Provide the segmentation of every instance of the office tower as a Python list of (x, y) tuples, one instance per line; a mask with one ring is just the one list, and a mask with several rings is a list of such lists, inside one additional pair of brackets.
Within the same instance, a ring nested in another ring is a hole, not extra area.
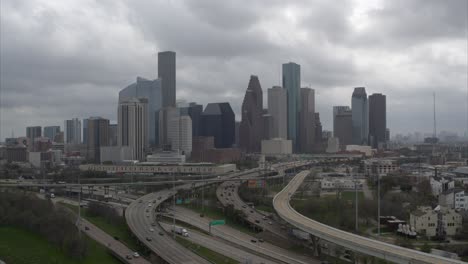
[(33, 151), (34, 149), (34, 145), (35, 139), (42, 136), (42, 130), (41, 126), (34, 126), (30, 127), (26, 127), (26, 136), (28, 139), (28, 150)]
[(87, 141), (87, 159), (93, 162), (100, 163), (100, 148), (108, 145), (109, 139), (109, 120), (101, 117), (88, 117)]
[(288, 132), (287, 128), (288, 124), (287, 105), (287, 91), (281, 87), (277, 86), (268, 89), (268, 111), (272, 118), (272, 125), (271, 138), (280, 138), (287, 139)]
[(154, 146), (158, 145), (159, 135), (159, 111), (162, 105), (161, 80), (158, 79), (154, 80), (148, 80), (141, 77), (137, 77), (136, 82), (128, 86), (119, 92), (119, 103), (134, 98), (146, 98), (148, 102), (148, 115), (147, 115), (149, 130), (148, 138), (150, 146)]
[(235, 121), (235, 138), (234, 143), (235, 147), (239, 147), (239, 141), (240, 141), (239, 137), (239, 133), (240, 123), (239, 121)]
[(192, 121), (192, 136), (194, 137), (201, 136), (201, 117), (203, 110), (203, 105), (198, 104), (194, 102), (190, 102), (187, 106), (178, 106), (180, 109), (180, 114), (183, 115), (189, 115)]
[(171, 119), (176, 118), (180, 116), (180, 111), (181, 110), (176, 107), (165, 107), (160, 109), (158, 121), (159, 121), (159, 146), (164, 150), (169, 150), (171, 149), (169, 137), (169, 123)]
[[(263, 133), (261, 137), (262, 140), (265, 140), (273, 138), (272, 134), (273, 128), (273, 117), (267, 112), (269, 111), (265, 109), (263, 110), (262, 121), (262, 126), (261, 131), (262, 129)], [(260, 153), (261, 151), (261, 141), (260, 143)]]
[(299, 98), (300, 94), (300, 85), (301, 81), (300, 72), (300, 65), (290, 62), (282, 65), (283, 77), (283, 87), (287, 90), (288, 98), (287, 107), (288, 123), (287, 127), (288, 131), (288, 139), (292, 140), (293, 146), (293, 151), (297, 151), (298, 147), (298, 118), (300, 110), (300, 102)]
[(227, 101), (222, 103), (209, 103), (206, 107), (202, 115), (202, 132), (203, 136), (213, 136), (214, 138), (216, 148), (229, 148), (233, 145), (235, 137), (235, 115), (229, 103)]
[(386, 121), (386, 96), (379, 93), (376, 93), (369, 96), (369, 141), (370, 145), (374, 148), (384, 148), (386, 141), (386, 128), (387, 130)]
[(83, 141), (82, 139), (83, 144), (87, 145), (88, 126), (88, 119), (83, 119), (82, 124), (82, 135), (83, 135), (82, 137)]
[(315, 127), (315, 91), (310, 88), (300, 88), (300, 109), (299, 116), (298, 144), (299, 146), (298, 151), (304, 153), (311, 153), (314, 147)]
[(164, 52), (158, 52), (158, 76), (161, 80), (162, 102), (162, 107), (176, 107), (176, 53), (171, 51), (166, 51)]
[[(319, 144), (320, 145), (322, 142), (322, 125), (320, 119), (320, 115), (317, 111), (316, 113), (314, 113), (315, 135), (315, 144)], [(320, 149), (320, 146), (318, 146), (319, 147)]]
[(369, 133), (368, 124), (369, 124), (368, 119), (368, 106), (367, 95), (364, 87), (356, 87), (352, 95), (352, 115), (353, 137), (353, 144), (358, 145), (368, 145), (368, 137)]
[(43, 135), (48, 138), (52, 141), (56, 140), (55, 139), (55, 137), (60, 131), (60, 126), (46, 126), (45, 128), (44, 126), (44, 131)]
[(334, 106), (333, 109), (334, 130), (333, 133), (334, 137), (339, 139), (340, 147), (344, 150), (346, 145), (350, 145), (353, 144), (352, 131), (353, 126), (352, 125), (352, 112), (350, 108), (346, 106)]
[(262, 119), (263, 115), (263, 94), (259, 80), (257, 76), (251, 75), (249, 82), (244, 98), (241, 109), (242, 117), (239, 129), (239, 145), (242, 150), (249, 153), (260, 152), (261, 148), (261, 140), (263, 137), (263, 128), (264, 124)]
[(65, 120), (64, 125), (64, 143), (67, 144), (80, 144), (81, 142), (81, 121), (77, 118), (73, 118), (70, 120)]
[[(343, 113), (345, 111), (351, 111), (351, 108), (348, 106), (333, 106), (333, 132), (335, 133), (336, 129), (336, 115), (339, 113)], [(334, 134), (335, 138), (337, 136)]]
[(190, 156), (192, 151), (192, 121), (189, 115), (181, 115), (173, 118), (169, 121), (168, 137), (171, 147), (171, 149), (187, 156)]
[(109, 142), (108, 146), (118, 146), (118, 124), (109, 124)]
[(132, 148), (132, 159), (137, 160), (144, 161), (145, 157), (145, 152), (147, 149), (149, 144), (148, 135), (149, 130), (148, 123), (148, 98), (133, 98), (119, 103), (118, 112), (118, 145)]
[(386, 133), (385, 138), (386, 142), (389, 142), (390, 140), (390, 129), (388, 128), (386, 129)]

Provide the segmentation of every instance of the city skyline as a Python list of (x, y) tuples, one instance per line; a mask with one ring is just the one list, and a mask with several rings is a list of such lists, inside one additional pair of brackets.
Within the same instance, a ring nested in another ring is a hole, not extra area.
[[(104, 7), (96, 3), (80, 4), (87, 19), (80, 19), (72, 12), (73, 4), (66, 6), (38, 2), (22, 5), (13, 5), (2, 0), (2, 34), (15, 31), (18, 36), (14, 43), (10, 38), (1, 38), (1, 79), (0, 138), (9, 137), (13, 131), (16, 136), (24, 136), (25, 127), (39, 124), (36, 120), (40, 116), (42, 126), (59, 125), (70, 117), (102, 116), (116, 123), (117, 92), (134, 82), (136, 75), (151, 79), (157, 79), (157, 51), (172, 50), (177, 52), (177, 99), (185, 99), (205, 105), (212, 101), (230, 102), (238, 120), (247, 77), (253, 74), (262, 79), (262, 86), (268, 88), (281, 83), (279, 76), (282, 63), (293, 61), (301, 65), (301, 87), (308, 86), (316, 91), (317, 107), (324, 130), (332, 130), (332, 105), (349, 105), (353, 87), (364, 86), (368, 94), (381, 93), (387, 95), (387, 123), (393, 134), (420, 131), (424, 133), (432, 131), (432, 104), (425, 104), (436, 90), (438, 131), (447, 130), (463, 135), (466, 129), (466, 54), (464, 1), (453, 1), (449, 4), (437, 2), (424, 2), (424, 9), (432, 12), (417, 11), (422, 4), (418, 1), (371, 4), (345, 2), (341, 6), (320, 1), (316, 5), (323, 15), (297, 1), (288, 6), (255, 4), (249, 12), (233, 3), (226, 7), (211, 3), (216, 11), (210, 16), (203, 16), (196, 3), (143, 3), (133, 6), (122, 3)], [(72, 30), (67, 33), (57, 33), (57, 27), (47, 24), (48, 16), (31, 15), (41, 6), (50, 11), (63, 27), (81, 27), (83, 31)], [(108, 36), (98, 35), (91, 25), (108, 23), (112, 13), (120, 18), (118, 23), (126, 28), (123, 32), (111, 28)], [(169, 21), (169, 29), (180, 30), (183, 24), (192, 33), (180, 38), (167, 35), (167, 29), (154, 22)], [(221, 15), (244, 15), (244, 22), (218, 23)], [(22, 29), (21, 21), (13, 19), (11, 14), (32, 18), (28, 27)], [(277, 25), (278, 20), (259, 15), (261, 11), (277, 15), (285, 21), (281, 27)], [(326, 19), (323, 24), (312, 27), (304, 25), (306, 21), (321, 19)], [(239, 37), (227, 37), (220, 29), (231, 32), (243, 30)], [(34, 24), (39, 27), (46, 25), (52, 28), (51, 32), (40, 32), (33, 29)], [(102, 43), (89, 56), (82, 52), (94, 47), (92, 43)], [(79, 32), (89, 34), (89, 43), (80, 41)], [(169, 19), (177, 10), (181, 17), (179, 23)], [(168, 14), (151, 15), (146, 10), (163, 10)], [(141, 13), (141, 20), (138, 24), (131, 19), (136, 12)], [(296, 29), (283, 44), (282, 40), (294, 25)], [(405, 27), (415, 21), (424, 21), (412, 27)], [(103, 11), (104, 15), (100, 17), (92, 9)], [(58, 48), (50, 51), (52, 40)], [(430, 13), (438, 19), (429, 18), (425, 13)], [(411, 17), (404, 9), (413, 10)], [(275, 25), (276, 35), (270, 28)], [(264, 105), (268, 97), (264, 92)]]

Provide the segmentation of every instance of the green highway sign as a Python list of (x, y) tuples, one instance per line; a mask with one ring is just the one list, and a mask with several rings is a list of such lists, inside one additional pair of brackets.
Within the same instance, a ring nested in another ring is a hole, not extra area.
[(225, 225), (225, 220), (214, 220), (210, 222), (210, 226), (219, 225)]

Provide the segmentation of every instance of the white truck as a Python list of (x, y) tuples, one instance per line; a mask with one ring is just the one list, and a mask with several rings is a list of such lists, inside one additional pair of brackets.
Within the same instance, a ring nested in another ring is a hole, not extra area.
[(189, 235), (186, 229), (181, 227), (175, 226), (173, 226), (171, 230), (171, 231), (176, 233), (185, 237), (188, 237)]

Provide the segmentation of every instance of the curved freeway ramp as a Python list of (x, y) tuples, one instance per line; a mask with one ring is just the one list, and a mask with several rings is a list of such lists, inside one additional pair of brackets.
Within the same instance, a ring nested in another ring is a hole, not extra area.
[(287, 222), (300, 229), (313, 235), (355, 251), (397, 263), (435, 263), (439, 264), (444, 263), (465, 263), (461, 261), (450, 259), (397, 246), (360, 236), (331, 227), (313, 220), (302, 215), (293, 209), (289, 202), (291, 196), (299, 187), (304, 180), (309, 175), (309, 171), (302, 171), (293, 178), (285, 188), (274, 197), (273, 205), (279, 216)]

